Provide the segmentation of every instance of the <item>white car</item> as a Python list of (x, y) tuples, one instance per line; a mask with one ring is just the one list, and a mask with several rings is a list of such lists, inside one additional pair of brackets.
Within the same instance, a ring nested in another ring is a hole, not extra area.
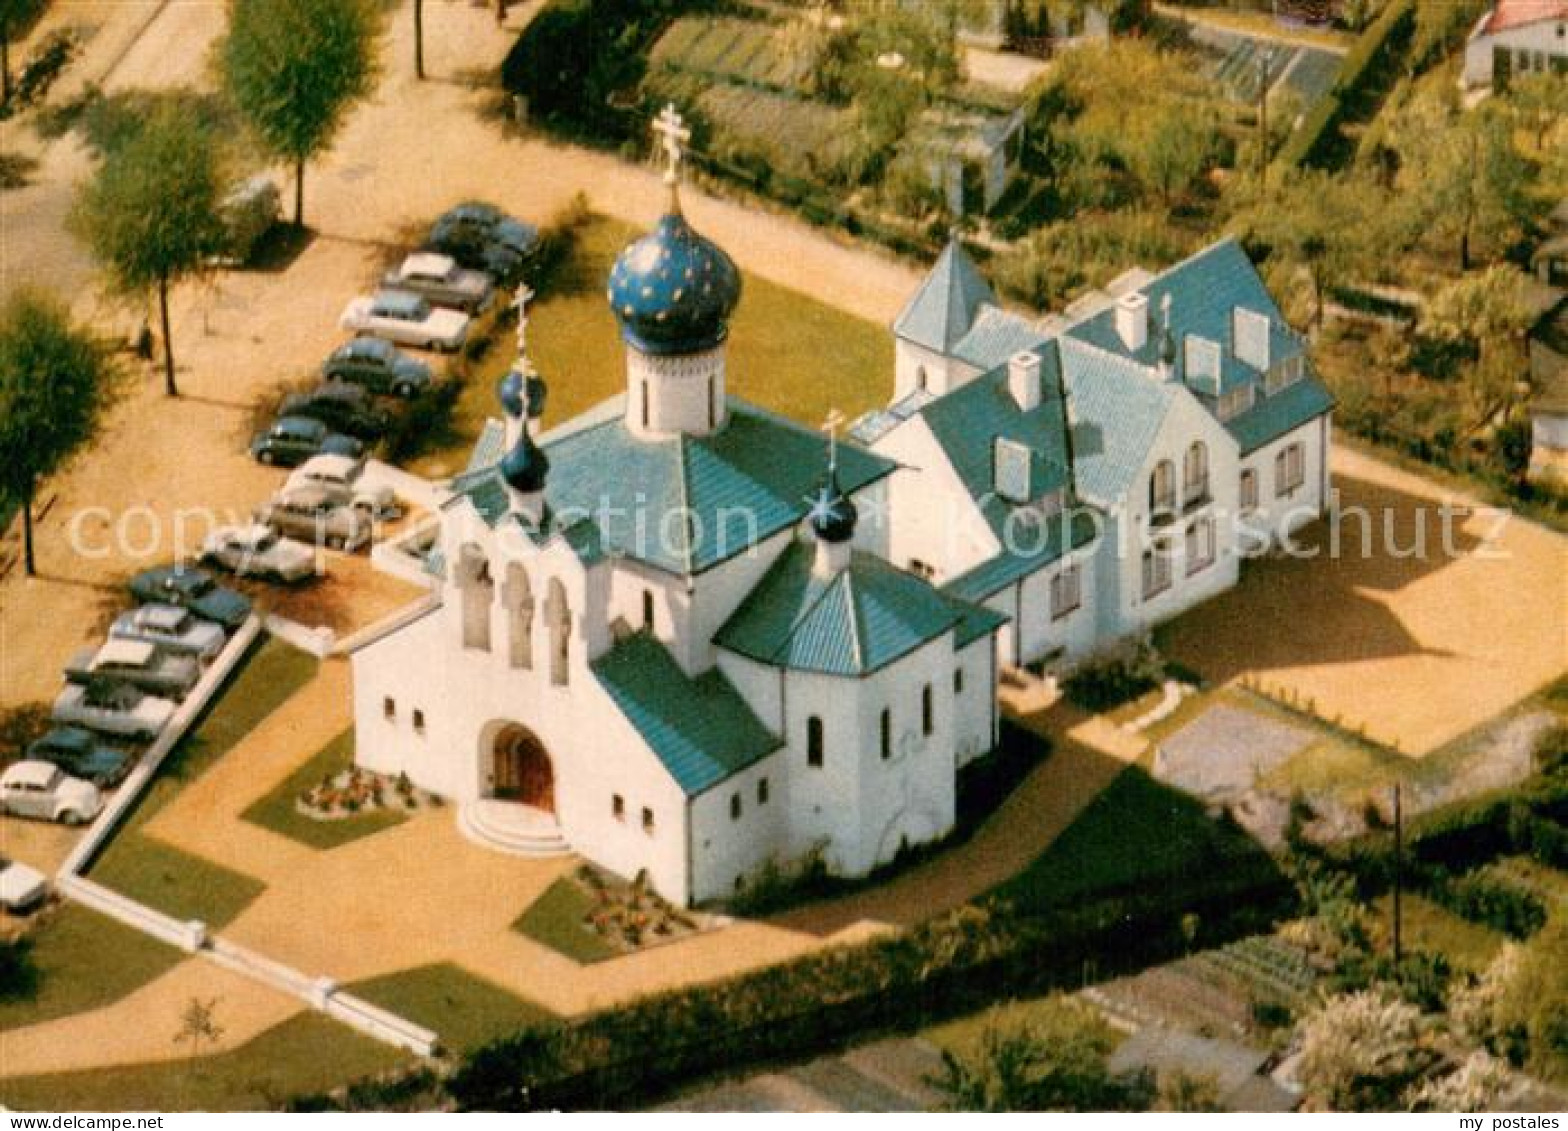
[(283, 582), (293, 582), (302, 580), (316, 573), (316, 553), (309, 545), (282, 536), (271, 527), (258, 522), (240, 526), (219, 527), (203, 543), (202, 560), (222, 567), (240, 576), (256, 576)]
[(222, 650), (226, 637), (222, 626), (200, 618), (183, 608), (171, 604), (155, 603), (129, 610), (117, 617), (109, 631), (110, 638), (155, 644), (165, 653), (192, 655), (204, 663), (209, 662)]
[(449, 256), (427, 251), (408, 255), (399, 267), (383, 276), (383, 287), (416, 293), (435, 305), (453, 308), (472, 313), (483, 309), (492, 300), (494, 288), (490, 276), (480, 271), (461, 267)]
[(0, 908), (14, 914), (27, 911), (41, 903), (47, 894), (48, 886), (45, 876), (40, 872), (24, 864), (0, 858)]
[(428, 349), (454, 351), (465, 342), (471, 320), (468, 315), (456, 310), (433, 306), (423, 297), (408, 291), (384, 289), (371, 296), (359, 296), (351, 300), (341, 316), (340, 325), (347, 330), (375, 335), (401, 344)]
[(71, 825), (83, 824), (97, 816), (103, 805), (101, 792), (90, 783), (67, 775), (57, 767), (47, 762), (25, 760), (12, 764), (0, 777), (0, 813), (53, 821)]
[(145, 693), (124, 685), (87, 685), (70, 683), (58, 694), (50, 716), (55, 723), (78, 725), (101, 732), (135, 738), (153, 738), (163, 729), (176, 709), (174, 701)]
[(284, 487), (285, 493), (309, 487), (321, 488), (327, 491), (336, 503), (350, 505), (375, 517), (395, 517), (400, 511), (394, 492), (385, 484), (371, 484), (363, 478), (364, 461), (343, 455), (325, 454), (310, 458), (289, 474)]

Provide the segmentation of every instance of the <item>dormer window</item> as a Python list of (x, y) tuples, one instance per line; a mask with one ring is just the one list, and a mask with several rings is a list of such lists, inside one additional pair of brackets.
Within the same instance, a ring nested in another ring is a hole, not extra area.
[(1244, 384), (1219, 396), (1216, 405), (1216, 414), (1219, 420), (1227, 421), (1253, 407), (1255, 402), (1256, 388), (1255, 384)]
[(1303, 358), (1299, 353), (1282, 359), (1268, 370), (1265, 381), (1265, 391), (1267, 395), (1273, 395), (1296, 382), (1304, 375), (1305, 370)]
[(1184, 341), (1184, 371), (1187, 382), (1198, 391), (1214, 395), (1218, 394), (1221, 377), (1222, 354), (1218, 342), (1195, 335), (1187, 335)]
[(1028, 446), (1013, 440), (999, 438), (995, 441), (993, 454), (994, 466), (994, 484), (997, 495), (1010, 502), (1019, 503), (1029, 502), (1033, 494), (1033, 477), (1034, 455)]

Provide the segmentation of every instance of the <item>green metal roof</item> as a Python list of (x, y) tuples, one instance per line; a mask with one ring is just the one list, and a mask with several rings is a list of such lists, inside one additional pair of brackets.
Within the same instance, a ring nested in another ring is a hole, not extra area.
[(1120, 500), (1133, 486), (1178, 392), (1175, 383), (1158, 381), (1129, 360), (1068, 337), (1060, 340), (1060, 353), (1067, 378), (1068, 394), (1076, 416), (1073, 438), (1074, 464), (1079, 494), (1105, 506)]
[(814, 546), (802, 540), (789, 547), (716, 636), (714, 642), (730, 651), (770, 665), (839, 676), (860, 676), (876, 671), (950, 630), (958, 630), (957, 647), (999, 627), (1003, 618), (943, 594), (921, 579), (898, 569), (875, 555), (854, 551), (848, 566), (830, 578), (818, 577), (813, 571)]
[(1273, 440), (1330, 411), (1334, 404), (1333, 397), (1319, 381), (1307, 374), (1275, 393), (1265, 396), (1260, 390), (1253, 408), (1226, 421), (1226, 426), (1238, 442), (1242, 456), (1246, 455)]
[(983, 370), (988, 370), (1003, 364), (1015, 354), (1038, 347), (1048, 339), (1049, 335), (1027, 320), (996, 306), (987, 305), (981, 310), (971, 326), (954, 348), (954, 352), (959, 358)]
[(982, 305), (995, 302), (993, 292), (958, 241), (949, 241), (926, 279), (894, 321), (893, 328), (896, 335), (943, 354), (951, 354), (961, 338), (968, 333)]
[(1058, 560), (1065, 552), (1087, 545), (1096, 535), (1098, 525), (1090, 508), (1080, 507), (1070, 512), (1065, 511), (1047, 520), (1042, 539), (1000, 553), (947, 583), (942, 590), (945, 595), (968, 602), (982, 601), (1017, 581)]
[(696, 678), (687, 677), (662, 643), (643, 631), (619, 641), (591, 666), (597, 678), (621, 711), (649, 745), (687, 795), (699, 794), (775, 751), (783, 743), (766, 728), (727, 679), (716, 668)]
[[(825, 466), (825, 440), (817, 431), (730, 397), (728, 421), (710, 437), (635, 438), (626, 428), (620, 407), (625, 398), (615, 398), (564, 428), (540, 438), (552, 466), (545, 497), (551, 514), (569, 531), (589, 522), (597, 529), (591, 541), (597, 553), (616, 553), (681, 576), (702, 572), (801, 522), (809, 507), (808, 496)], [(891, 473), (896, 465), (855, 445), (839, 444), (838, 475), (846, 492), (856, 492)], [(495, 475), (480, 471), (461, 477), (460, 488), (492, 525), (506, 513), (505, 490)]]

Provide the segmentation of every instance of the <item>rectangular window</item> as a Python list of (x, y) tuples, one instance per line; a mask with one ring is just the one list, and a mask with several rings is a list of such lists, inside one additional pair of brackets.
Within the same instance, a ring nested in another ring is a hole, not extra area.
[(1301, 443), (1294, 443), (1277, 453), (1275, 461), (1276, 497), (1287, 496), (1302, 486), (1304, 479), (1304, 470), (1303, 449)]
[(910, 558), (908, 564), (908, 571), (927, 581), (933, 580), (936, 574), (935, 568), (922, 560), (915, 558)]
[(1186, 545), (1187, 571), (1188, 575), (1199, 572), (1212, 564), (1215, 556), (1214, 539), (1214, 529), (1212, 521), (1206, 518), (1189, 527), (1186, 534)]
[(612, 795), (612, 814), (615, 819), (619, 821), (624, 821), (626, 808), (624, 797), (618, 793)]
[(964, 673), (962, 668), (955, 668), (953, 675), (953, 690), (955, 695), (961, 695), (964, 690)]
[(1080, 566), (1070, 565), (1061, 570), (1051, 581), (1051, 612), (1053, 620), (1062, 619), (1080, 607), (1081, 601), (1081, 577)]
[(644, 832), (651, 836), (655, 830), (655, 819), (653, 810), (648, 807), (644, 807), (641, 812), (641, 818), (642, 828)]
[(891, 759), (892, 751), (891, 714), (890, 709), (884, 708), (881, 713), (880, 718), (879, 735), (880, 755), (883, 760)]
[(932, 687), (928, 684), (923, 687), (921, 698), (922, 728), (923, 735), (930, 737), (934, 730), (934, 708)]
[(651, 590), (644, 590), (642, 597), (642, 608), (643, 628), (651, 632), (655, 629), (655, 609), (654, 596)]
[(420, 709), (415, 709), (412, 714), (413, 729), (418, 734), (423, 735), (426, 729), (424, 712)]
[(807, 746), (808, 766), (815, 768), (821, 768), (824, 761), (824, 747), (823, 725), (820, 718), (814, 716), (808, 719), (807, 730)]
[(1239, 493), (1239, 505), (1242, 512), (1249, 512), (1256, 509), (1258, 505), (1258, 489), (1257, 474), (1255, 470), (1249, 468), (1242, 471), (1240, 476)]
[(385, 697), (383, 700), (383, 713), (384, 719), (391, 721), (395, 721), (396, 717), (396, 707), (395, 700), (391, 697)]
[(759, 806), (768, 804), (770, 794), (770, 787), (768, 778), (764, 777), (758, 780), (757, 789), (757, 802)]
[(1164, 548), (1145, 550), (1143, 555), (1142, 568), (1143, 595), (1146, 599), (1154, 597), (1169, 588), (1171, 584), (1170, 556)]
[(743, 809), (741, 795), (737, 792), (732, 795), (729, 808), (732, 821), (740, 819)]

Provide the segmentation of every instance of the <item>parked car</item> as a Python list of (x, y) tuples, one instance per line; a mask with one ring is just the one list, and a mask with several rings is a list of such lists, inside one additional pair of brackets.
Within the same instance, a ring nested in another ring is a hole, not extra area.
[(351, 553), (371, 541), (372, 521), (365, 512), (335, 498), (331, 492), (319, 486), (305, 484), (285, 488), (255, 512), (256, 522), (287, 536)]
[(73, 726), (54, 727), (27, 747), (26, 759), (47, 762), (57, 766), (70, 775), (88, 780), (101, 788), (110, 788), (125, 777), (133, 762), (131, 756), (121, 750), (104, 743), (89, 731)]
[(102, 798), (100, 791), (90, 783), (67, 775), (57, 767), (47, 762), (24, 760), (13, 764), (0, 775), (0, 812), (75, 825), (90, 821), (102, 810)]
[(406, 399), (411, 398), (428, 388), (433, 378), (429, 365), (401, 352), (391, 342), (371, 336), (362, 336), (342, 345), (327, 358), (321, 368), (322, 377), (329, 381), (353, 382), (373, 393), (390, 393)]
[(51, 715), (52, 721), (62, 724), (75, 724), (106, 733), (133, 738), (153, 738), (161, 731), (175, 711), (176, 705), (172, 700), (152, 695), (123, 684), (96, 683), (88, 684), (68, 683), (56, 698)]
[(384, 289), (371, 296), (358, 296), (350, 301), (339, 320), (342, 328), (359, 333), (370, 333), (397, 343), (435, 350), (456, 351), (466, 339), (470, 323), (469, 315), (456, 310), (433, 306), (424, 298), (409, 291)]
[(375, 440), (385, 434), (391, 423), (391, 414), (375, 405), (366, 390), (359, 386), (333, 380), (308, 391), (289, 394), (280, 402), (279, 415), (311, 418), (319, 421), (333, 431), (365, 441)]
[(397, 268), (385, 274), (382, 281), (384, 287), (418, 294), (433, 305), (474, 313), (486, 307), (494, 296), (494, 283), (490, 275), (483, 271), (461, 266), (451, 256), (436, 252), (425, 251), (408, 255)]
[(221, 262), (237, 265), (249, 263), (262, 239), (277, 222), (281, 214), (280, 192), (274, 181), (264, 174), (257, 174), (237, 184), (220, 202), (219, 213), (224, 232), (223, 251), (219, 258)]
[(285, 485), (285, 491), (308, 488), (325, 489), (336, 503), (350, 505), (375, 517), (393, 517), (400, 511), (394, 492), (385, 484), (370, 484), (363, 475), (364, 461), (331, 454), (311, 458), (290, 473)]
[(240, 576), (255, 576), (281, 582), (296, 582), (311, 576), (316, 572), (316, 555), (313, 546), (280, 536), (271, 526), (259, 522), (246, 525), (217, 528), (203, 543), (202, 560), (222, 567)]
[(357, 456), (364, 450), (360, 440), (331, 431), (322, 421), (302, 416), (282, 416), (270, 428), (253, 439), (250, 453), (262, 463), (292, 467), (315, 455), (328, 452)]
[(48, 885), (45, 875), (25, 864), (0, 858), (0, 908), (11, 914), (25, 913), (41, 904), (47, 895)]
[(516, 281), (523, 265), (538, 248), (539, 232), (534, 226), (505, 215), (492, 204), (469, 200), (454, 207), (437, 219), (426, 241), (426, 246), (451, 256), (464, 266), (486, 271), (504, 282)]
[(192, 566), (176, 565), (149, 569), (134, 576), (129, 585), (132, 596), (142, 602), (174, 605), (230, 630), (240, 627), (251, 614), (251, 602), (244, 596), (218, 584), (209, 572)]
[(87, 647), (75, 653), (64, 669), (65, 678), (80, 685), (105, 683), (133, 687), (143, 691), (178, 699), (184, 696), (200, 677), (200, 665), (194, 657), (165, 654), (153, 643), (112, 639), (99, 647)]
[(154, 603), (135, 608), (119, 615), (110, 627), (109, 638), (153, 643), (168, 653), (190, 655), (205, 663), (217, 657), (227, 637), (222, 626), (194, 615), (188, 610), (172, 604)]

